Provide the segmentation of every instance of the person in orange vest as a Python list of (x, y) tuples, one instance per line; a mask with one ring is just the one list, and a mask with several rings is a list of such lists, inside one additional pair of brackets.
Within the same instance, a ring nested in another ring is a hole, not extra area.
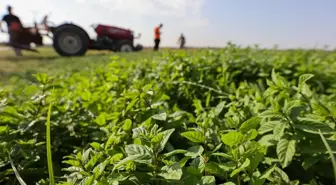
[(158, 25), (160, 26), (155, 27), (154, 32), (154, 45), (155, 43), (154, 47), (154, 51), (158, 51), (160, 42), (161, 40), (161, 36), (160, 38), (161, 34), (160, 30), (163, 26), (163, 24)]
[[(3, 17), (0, 23), (0, 31), (3, 32), (4, 32), (4, 30), (2, 26), (3, 21), (4, 22), (7, 24), (7, 28), (9, 35), (9, 42), (11, 43), (15, 42), (19, 35), (21, 30), (23, 29), (22, 24), (19, 18), (12, 13), (12, 7), (10, 6), (7, 7), (8, 13), (8, 14)], [(21, 49), (13, 47), (14, 50), (17, 56), (22, 56), (22, 54)]]

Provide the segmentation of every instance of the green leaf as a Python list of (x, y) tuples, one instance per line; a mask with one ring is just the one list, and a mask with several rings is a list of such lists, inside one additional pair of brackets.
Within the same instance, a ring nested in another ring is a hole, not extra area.
[(273, 134), (269, 134), (267, 135), (262, 136), (264, 137), (259, 138), (261, 139), (257, 142), (264, 146), (268, 146), (266, 147), (272, 146), (277, 144), (277, 141), (275, 139)]
[(307, 84), (303, 84), (301, 90), (302, 94), (303, 94), (309, 98), (312, 96), (312, 92)]
[(220, 185), (237, 185), (235, 183), (231, 182), (225, 182), (227, 183), (219, 184)]
[(192, 176), (202, 176), (202, 174), (201, 169), (196, 168), (191, 166), (187, 166), (189, 167), (186, 167), (186, 172)]
[(250, 165), (250, 161), (247, 157), (246, 159), (242, 165), (238, 168), (233, 171), (230, 175), (231, 178), (242, 171)]
[(121, 153), (116, 153), (118, 154), (114, 154), (111, 158), (109, 162), (111, 163), (109, 164), (113, 164), (120, 161), (120, 159), (121, 161), (124, 155)]
[(3, 134), (8, 132), (9, 130), (8, 126), (0, 126), (0, 134)]
[(287, 174), (281, 169), (277, 167), (276, 166), (274, 171), (276, 172), (277, 176), (281, 178), (281, 180), (285, 182), (286, 183), (290, 183), (290, 180)]
[(93, 142), (90, 144), (92, 148), (93, 147), (95, 150), (99, 150), (98, 151), (102, 149), (101, 145), (100, 144), (96, 142)]
[(144, 146), (136, 144), (130, 144), (125, 147), (125, 152), (126, 150), (127, 155), (131, 156), (132, 155), (152, 155), (151, 149), (146, 146)]
[(203, 133), (195, 131), (189, 131), (181, 133), (181, 137), (182, 136), (195, 143), (204, 143), (205, 141), (205, 137)]
[(260, 177), (260, 179), (265, 179), (265, 180), (272, 174), (275, 169), (276, 165), (274, 165), (272, 166), (265, 171)]
[(184, 156), (188, 156), (194, 158), (195, 158), (199, 156), (201, 156), (202, 152), (203, 154), (204, 148), (200, 145), (195, 145), (197, 146), (193, 146), (189, 148), (188, 147), (188, 152), (184, 154), (186, 155)]
[(108, 162), (109, 161), (105, 161), (101, 163), (96, 166), (93, 170), (95, 177), (96, 178), (100, 176), (104, 171)]
[(279, 92), (279, 88), (275, 87), (276, 86), (272, 86), (268, 88), (266, 89), (268, 90), (264, 91), (263, 96), (266, 98), (272, 97), (273, 95)]
[(83, 182), (79, 184), (89, 185), (93, 185), (94, 183), (94, 179), (95, 181), (94, 176), (90, 176), (85, 178), (81, 181)]
[(222, 143), (219, 143), (216, 147), (212, 152), (214, 153), (218, 151), (222, 146)]
[(152, 162), (152, 156), (150, 155), (136, 154), (138, 155), (132, 155), (125, 158), (117, 163), (114, 167), (112, 171), (114, 171), (123, 165), (124, 165), (130, 162), (131, 161), (133, 161), (145, 164), (151, 164)]
[(302, 89), (302, 87), (306, 82), (307, 81), (315, 76), (312, 74), (302, 74), (304, 75), (300, 75), (299, 78), (298, 87), (300, 92)]
[(156, 108), (164, 104), (166, 102), (164, 101), (159, 101), (157, 102), (156, 102), (150, 105), (152, 106), (149, 106), (153, 109), (154, 108)]
[(232, 159), (232, 156), (229, 155), (225, 153), (212, 153), (211, 155), (215, 156), (219, 156), (227, 159)]
[(179, 161), (181, 168), (184, 167), (188, 160), (192, 158), (190, 157), (185, 157), (183, 158)]
[(258, 165), (263, 161), (264, 157), (264, 153), (257, 151), (256, 151), (254, 155), (253, 153), (251, 158), (250, 156), (250, 164), (247, 169), (251, 175), (253, 173), (256, 168), (257, 170)]
[(175, 163), (174, 165), (170, 166), (163, 166), (161, 169), (161, 173), (157, 174), (160, 176), (164, 178), (164, 179), (173, 180), (180, 180), (182, 176), (183, 172), (182, 174), (182, 169), (179, 163)]
[(300, 181), (298, 180), (293, 180), (295, 181), (291, 181), (290, 184), (291, 185), (299, 185), (300, 183)]
[(132, 130), (133, 134), (134, 135), (131, 137), (135, 138), (139, 138), (137, 137), (144, 135), (142, 136), (148, 135), (148, 131), (142, 126), (141, 126), (137, 128), (135, 128)]
[(146, 92), (150, 90), (152, 88), (153, 84), (147, 84), (142, 88), (144, 92)]
[(205, 162), (203, 157), (198, 157), (194, 158), (190, 164), (190, 168), (191, 167), (198, 169), (201, 173), (205, 168)]
[(178, 150), (174, 150), (168, 153), (163, 154), (163, 158), (165, 158), (178, 154), (184, 154), (188, 152), (187, 150), (177, 149)]
[(100, 113), (99, 115), (95, 120), (96, 123), (100, 126), (105, 126), (106, 124), (106, 120), (105, 113)]
[(266, 180), (268, 179), (270, 175), (274, 172), (276, 165), (274, 165), (272, 166), (265, 171), (253, 184), (254, 185), (264, 185)]
[(317, 102), (312, 102), (311, 105), (313, 109), (314, 113), (315, 113), (322, 116), (329, 116), (330, 114), (329, 110), (324, 106)]
[(310, 181), (309, 184), (310, 185), (318, 185), (318, 184), (314, 179)]
[(286, 123), (285, 123), (281, 121), (279, 121), (275, 126), (273, 130), (274, 138), (274, 139), (278, 139), (277, 140), (281, 138), (284, 134), (285, 129), (286, 127)]
[[(79, 159), (83, 162), (82, 163), (86, 164), (89, 160), (90, 158), (90, 154), (92, 150), (90, 147), (89, 149), (85, 150)], [(79, 152), (77, 155), (80, 154)]]
[[(182, 180), (184, 180), (184, 184), (182, 185), (186, 184), (185, 185), (193, 184), (191, 185), (199, 185), (199, 181), (200, 177), (198, 176), (193, 175), (189, 175), (184, 179)], [(191, 168), (187, 168), (187, 172), (189, 169)]]
[(251, 118), (242, 123), (242, 124), (239, 129), (240, 129), (241, 132), (245, 133), (252, 129), (256, 129), (258, 126), (260, 122), (260, 118), (258, 117), (251, 117)]
[(209, 162), (205, 164), (205, 172), (208, 174), (216, 175), (221, 176), (223, 173), (223, 171), (221, 167), (217, 164), (213, 162)]
[(127, 112), (133, 108), (138, 101), (138, 98), (134, 98), (127, 106), (126, 108), (126, 112)]
[(35, 76), (38, 82), (44, 85), (47, 84), (48, 76), (46, 73), (39, 73), (37, 74), (33, 74), (33, 76)]
[(311, 157), (305, 157), (303, 160), (302, 167), (306, 170), (307, 170), (317, 162), (320, 160), (320, 157), (313, 156)]
[(294, 140), (290, 140), (283, 138), (284, 139), (280, 139), (277, 145), (277, 149), (276, 147), (278, 157), (280, 161), (283, 168), (287, 167), (291, 162), (295, 153), (296, 141)]
[(132, 120), (128, 119), (126, 119), (122, 128), (123, 128), (124, 131), (128, 131), (132, 129)]
[(279, 87), (284, 88), (288, 88), (289, 86), (289, 84), (287, 80), (283, 77), (277, 74), (273, 68), (271, 76), (272, 77), (272, 81)]
[(279, 112), (274, 111), (276, 110), (267, 110), (261, 113), (260, 114), (259, 116), (263, 118), (281, 118), (285, 117)]
[(163, 133), (159, 134), (161, 130), (157, 124), (153, 125), (153, 126), (150, 130), (150, 135), (153, 136), (157, 135), (158, 137), (156, 138), (161, 140), (163, 138), (163, 134), (161, 134)]
[(91, 171), (93, 168), (102, 157), (103, 156), (102, 153), (99, 153), (95, 155), (92, 155), (92, 157), (85, 165), (85, 169), (89, 171)]
[(186, 112), (184, 111), (178, 111), (174, 112), (174, 113), (169, 115), (170, 118), (177, 118), (182, 116), (186, 114)]
[(120, 141), (120, 140), (117, 136), (111, 135), (110, 136), (106, 143), (105, 144), (105, 149), (107, 149), (112, 145), (118, 144)]
[(287, 104), (286, 109), (286, 113), (287, 115), (291, 115), (291, 111), (294, 109), (295, 111), (295, 108), (302, 107), (304, 105), (302, 101), (300, 100), (293, 100), (295, 101), (291, 101)]
[(157, 147), (156, 153), (160, 153), (165, 148), (166, 144), (168, 141), (171, 135), (174, 131), (176, 129), (168, 129), (170, 130), (166, 130), (160, 133), (163, 134), (163, 137), (159, 144), (158, 149)]
[(246, 133), (246, 139), (250, 141), (255, 139), (258, 135), (258, 132), (254, 129), (251, 130)]
[(300, 118), (300, 122), (295, 124), (295, 128), (303, 131), (308, 133), (315, 134), (319, 134), (319, 130), (320, 130), (322, 134), (331, 134), (335, 133), (335, 130), (327, 124), (323, 122), (316, 120), (307, 119), (303, 118)]
[(203, 105), (202, 107), (202, 102), (198, 99), (194, 99), (193, 102), (194, 107), (195, 105), (196, 111), (200, 112), (204, 110)]
[(276, 125), (280, 123), (281, 125), (281, 122), (277, 121), (271, 121), (261, 124), (260, 128), (258, 129), (258, 133), (261, 135), (266, 133), (272, 131)]
[(223, 134), (221, 137), (222, 142), (226, 145), (230, 146), (231, 147), (236, 146), (240, 144), (244, 141), (244, 135), (242, 133), (235, 131), (233, 131), (226, 134)]
[(216, 181), (214, 176), (202, 176), (200, 185), (216, 185)]
[(214, 110), (215, 115), (218, 116), (219, 116), (223, 109), (226, 103), (227, 102), (222, 102), (218, 104)]
[(166, 121), (167, 117), (167, 116), (166, 112), (161, 112), (163, 113), (156, 114), (152, 116), (153, 119), (162, 121)]
[(232, 162), (221, 163), (223, 164), (218, 164), (218, 165), (223, 171), (228, 172), (234, 170), (236, 168), (236, 164), (235, 163), (231, 161)]
[(62, 163), (68, 164), (72, 166), (79, 167), (81, 167), (81, 163), (79, 161), (75, 160), (64, 160), (66, 161), (62, 161)]

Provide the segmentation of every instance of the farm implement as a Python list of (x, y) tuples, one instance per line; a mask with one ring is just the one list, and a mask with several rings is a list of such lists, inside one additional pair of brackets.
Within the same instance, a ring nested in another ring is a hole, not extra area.
[(109, 25), (99, 24), (90, 26), (93, 28), (97, 35), (96, 39), (91, 39), (87, 32), (81, 26), (71, 23), (64, 23), (56, 26), (54, 23), (48, 21), (48, 16), (45, 16), (41, 24), (36, 24), (32, 27), (26, 27), (20, 30), (15, 39), (7, 45), (25, 50), (38, 52), (30, 46), (32, 43), (38, 46), (43, 46), (43, 36), (49, 36), (52, 40), (52, 46), (59, 55), (64, 56), (83, 56), (89, 50), (108, 50), (116, 52), (128, 52), (141, 51), (144, 47), (139, 44), (135, 45), (133, 40), (140, 38), (140, 34), (136, 37), (134, 36), (134, 32), (131, 30)]

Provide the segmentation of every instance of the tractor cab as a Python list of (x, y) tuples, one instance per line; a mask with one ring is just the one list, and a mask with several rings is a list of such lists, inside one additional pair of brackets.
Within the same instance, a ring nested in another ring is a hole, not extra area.
[(134, 37), (134, 33), (132, 30), (128, 29), (121, 28), (116, 26), (107, 25), (103, 24), (93, 24), (92, 26), (97, 35), (96, 40), (91, 40), (91, 46), (90, 44), (91, 49), (106, 50), (118, 51), (127, 52), (134, 51), (138, 51), (142, 49), (141, 45), (134, 46), (134, 39), (140, 38), (140, 33), (138, 37)]

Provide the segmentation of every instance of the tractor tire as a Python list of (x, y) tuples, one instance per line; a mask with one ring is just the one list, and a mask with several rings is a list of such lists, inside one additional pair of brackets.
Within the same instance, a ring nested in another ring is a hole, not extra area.
[(133, 47), (133, 43), (130, 41), (121, 41), (119, 44), (119, 49), (117, 49), (121, 52), (133, 52), (134, 48)]
[(135, 51), (139, 51), (143, 50), (143, 46), (139, 44), (138, 43), (135, 47)]
[(88, 35), (83, 29), (78, 26), (71, 24), (67, 24), (57, 27), (53, 33), (53, 46), (55, 50), (59, 55), (64, 56), (81, 56), (85, 55), (86, 51), (88, 50), (90, 39)]

